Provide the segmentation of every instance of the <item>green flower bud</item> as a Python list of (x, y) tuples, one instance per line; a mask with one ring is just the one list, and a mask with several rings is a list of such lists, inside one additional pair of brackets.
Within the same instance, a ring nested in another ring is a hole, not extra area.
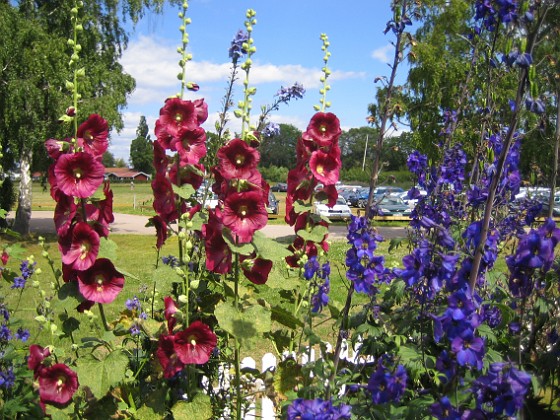
[(178, 296), (178, 301), (182, 303), (187, 303), (188, 299), (186, 295), (182, 294)]
[(78, 31), (79, 33), (79, 31), (83, 31), (83, 25), (81, 24), (77, 24), (75, 28), (77, 32)]

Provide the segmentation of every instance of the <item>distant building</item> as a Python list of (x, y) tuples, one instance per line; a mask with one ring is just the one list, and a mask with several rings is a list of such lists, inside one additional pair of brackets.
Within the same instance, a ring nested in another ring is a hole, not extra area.
[(135, 169), (123, 168), (105, 168), (105, 173), (104, 175), (105, 179), (116, 182), (129, 182), (134, 181), (143, 182), (151, 180), (151, 175), (144, 172), (138, 171), (133, 170)]

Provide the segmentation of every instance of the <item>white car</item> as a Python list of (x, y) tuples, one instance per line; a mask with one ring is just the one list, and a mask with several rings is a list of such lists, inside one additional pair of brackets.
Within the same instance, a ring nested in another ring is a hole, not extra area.
[(345, 220), (350, 219), (352, 213), (350, 208), (343, 197), (338, 197), (336, 203), (332, 208), (328, 207), (326, 202), (315, 202), (315, 213), (321, 216), (324, 216), (332, 220)]

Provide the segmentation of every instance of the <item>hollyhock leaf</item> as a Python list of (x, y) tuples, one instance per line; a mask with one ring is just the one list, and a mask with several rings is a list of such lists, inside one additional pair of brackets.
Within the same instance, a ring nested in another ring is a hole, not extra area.
[(262, 258), (271, 260), (282, 259), (292, 254), (285, 245), (280, 243), (273, 239), (267, 237), (261, 232), (256, 231), (254, 235), (252, 242), (256, 250), (258, 256)]
[(271, 276), (268, 280), (266, 284), (269, 288), (274, 289), (289, 290), (293, 290), (301, 286), (301, 280), (296, 277), (286, 278), (278, 276)]
[(125, 373), (129, 362), (128, 358), (120, 349), (104, 355), (102, 359), (98, 359), (92, 354), (85, 354), (78, 359), (76, 369), (81, 385), (90, 389), (93, 394), (97, 399), (101, 399), (109, 392), (111, 388), (122, 382), (125, 377)]
[(195, 192), (195, 190), (192, 185), (188, 184), (181, 185), (180, 187), (174, 184), (172, 184), (173, 192), (183, 199), (189, 199)]
[(245, 350), (251, 349), (264, 332), (269, 332), (271, 327), (271, 312), (267, 309), (259, 305), (255, 305), (242, 312), (229, 303), (224, 302), (216, 307), (215, 314), (219, 324), (224, 330), (236, 338)]
[(311, 212), (313, 209), (313, 205), (309, 203), (305, 203), (299, 200), (293, 203), (294, 212), (298, 213)]
[(288, 309), (278, 305), (271, 306), (271, 320), (277, 322), (289, 328), (294, 329), (297, 327), (304, 327), (304, 323), (298, 318), (293, 315), (292, 311)]
[(209, 396), (199, 393), (194, 397), (192, 402), (180, 401), (174, 404), (171, 410), (174, 418), (179, 419), (189, 419), (210, 420), (213, 414), (211, 401)]
[(235, 253), (247, 256), (251, 255), (254, 251), (254, 246), (250, 243), (236, 244), (233, 238), (229, 229), (225, 228), (223, 230), (222, 236), (224, 240), (227, 244), (231, 251)]
[(303, 240), (318, 243), (322, 242), (324, 238), (328, 233), (328, 227), (320, 225), (315, 225), (309, 230), (302, 229), (296, 232), (298, 236), (302, 238)]
[(117, 250), (118, 246), (115, 242), (107, 238), (100, 238), (100, 245), (99, 249), (98, 258), (104, 258), (108, 259), (112, 261), (117, 261)]
[(84, 299), (79, 290), (78, 283), (74, 281), (65, 283), (61, 286), (58, 292), (58, 298), (53, 301), (53, 303), (57, 309), (67, 310), (69, 312), (73, 311)]

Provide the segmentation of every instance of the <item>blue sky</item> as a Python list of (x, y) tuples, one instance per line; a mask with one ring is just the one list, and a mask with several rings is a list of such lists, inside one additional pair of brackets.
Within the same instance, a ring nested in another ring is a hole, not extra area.
[[(337, 114), (344, 129), (366, 125), (367, 105), (372, 102), (377, 86), (373, 80), (378, 76), (388, 76), (390, 71), (388, 66), (392, 53), (392, 33), (382, 34), (390, 15), (390, 0), (338, 2), (326, 0), (190, 0), (187, 14), (193, 21), (187, 28), (190, 37), (189, 50), (194, 57), (187, 67), (188, 79), (200, 85), (200, 91), (186, 94), (185, 99), (204, 97), (209, 107), (209, 117), (205, 127), (211, 131), (221, 106), (230, 69), (228, 49), (235, 33), (243, 27), (246, 9), (253, 8), (257, 13), (257, 24), (254, 28), (253, 36), (256, 48), (250, 79), (257, 92), (253, 100), (252, 121), (256, 121), (261, 105), (270, 104), (279, 88), (298, 82), (304, 85), (306, 93), (304, 98), (281, 107), (270, 119), (275, 122), (292, 124), (303, 130), (314, 112), (313, 105), (318, 104), (322, 61), (320, 34), (325, 32), (329, 36), (331, 57), (329, 67), (333, 73), (329, 80), (331, 88), (327, 98), (332, 104), (330, 111)], [(176, 50), (180, 43), (178, 8), (167, 7), (163, 15), (148, 14), (137, 24), (121, 60), (124, 70), (136, 79), (137, 87), (129, 99), (124, 114), (125, 127), (120, 134), (112, 133), (110, 152), (128, 162), (130, 146), (141, 116), (146, 116), (152, 138), (154, 123), (166, 98), (178, 92), (180, 86), (176, 76), (180, 69), (177, 63), (180, 57)], [(232, 115), (229, 127), (233, 132), (241, 125)], [(241, 98), (243, 88), (237, 84), (235, 102)]]

